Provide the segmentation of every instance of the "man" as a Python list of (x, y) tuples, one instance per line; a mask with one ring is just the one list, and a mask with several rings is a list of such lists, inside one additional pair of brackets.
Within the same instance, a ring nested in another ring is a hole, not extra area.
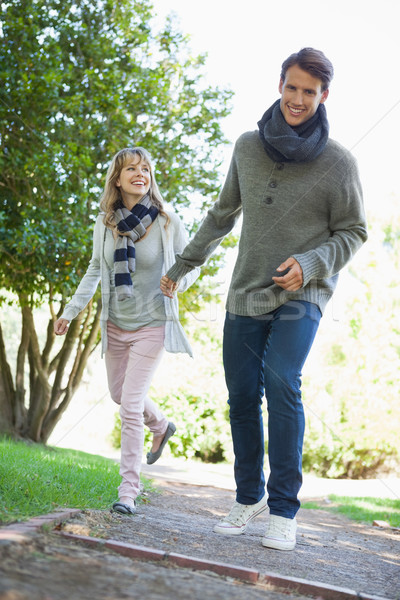
[[(250, 521), (269, 507), (270, 517), (262, 543), (265, 547), (292, 551), (296, 542), (296, 514), (300, 506), (298, 495), (302, 482), (302, 448), (305, 422), (300, 389), (302, 368), (312, 345), (322, 313), (336, 286), (339, 272), (367, 239), (361, 187), (355, 160), (349, 152), (330, 138), (325, 106), (333, 73), (332, 65), (322, 52), (311, 48), (303, 48), (283, 62), (279, 86), (280, 98), (265, 113), (258, 123), (258, 131), (244, 133), (236, 142), (227, 178), (219, 198), (208, 214), (197, 233), (161, 281), (163, 294), (171, 296), (183, 276), (208, 258), (242, 213), (243, 219), (238, 255), (227, 299), (223, 352), (225, 375), (229, 395), (230, 419), (235, 459), (236, 501), (231, 511), (214, 529), (217, 534), (241, 535)], [(270, 467), (266, 498), (263, 467), (264, 445), (261, 405), (265, 391), (268, 413), (268, 452)]]

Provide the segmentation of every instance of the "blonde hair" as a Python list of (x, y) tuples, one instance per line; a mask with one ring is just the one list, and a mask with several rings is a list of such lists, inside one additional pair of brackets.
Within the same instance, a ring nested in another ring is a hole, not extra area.
[(120, 190), (116, 183), (120, 175), (122, 170), (132, 159), (137, 157), (139, 161), (143, 161), (148, 164), (150, 171), (150, 184), (149, 195), (151, 203), (155, 206), (166, 219), (165, 227), (167, 227), (170, 220), (163, 208), (163, 199), (155, 179), (153, 163), (150, 155), (148, 151), (141, 147), (134, 147), (130, 148), (125, 148), (116, 153), (112, 160), (107, 172), (105, 186), (100, 201), (100, 208), (104, 213), (103, 221), (105, 226), (115, 231), (117, 227), (114, 216), (114, 211), (122, 205), (122, 198)]

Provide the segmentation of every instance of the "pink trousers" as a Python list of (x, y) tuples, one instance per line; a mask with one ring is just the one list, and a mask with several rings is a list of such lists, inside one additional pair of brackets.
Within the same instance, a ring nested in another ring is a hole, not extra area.
[(121, 427), (121, 450), (120, 473), (122, 480), (121, 484), (118, 488), (119, 498), (125, 496), (135, 499), (139, 493), (140, 476), (144, 439), (144, 423), (154, 435), (162, 435), (168, 427), (168, 421), (154, 402), (147, 396), (153, 375), (160, 361), (164, 346), (164, 326), (158, 327), (144, 327), (136, 331), (125, 331), (108, 321), (107, 328), (108, 346), (105, 356), (109, 390), (113, 401), (120, 405)]

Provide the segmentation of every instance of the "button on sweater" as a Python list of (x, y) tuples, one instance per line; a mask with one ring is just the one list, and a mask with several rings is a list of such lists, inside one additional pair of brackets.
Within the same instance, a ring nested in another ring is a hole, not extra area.
[[(244, 133), (236, 142), (228, 174), (219, 198), (209, 211), (199, 230), (183, 252), (177, 255), (175, 265), (166, 273), (173, 281), (178, 281), (194, 268), (204, 263), (222, 240), (233, 228), (239, 216), (243, 215), (238, 255), (231, 282), (226, 305), (227, 311), (240, 315), (255, 316), (269, 312), (290, 300), (300, 299), (317, 304), (322, 313), (336, 286), (339, 272), (367, 239), (367, 233), (361, 186), (356, 162), (351, 153), (338, 143), (329, 139), (323, 152), (313, 161), (302, 163), (278, 163), (269, 158), (262, 145), (257, 131)], [(287, 292), (275, 284), (272, 279), (278, 266), (292, 255), (299, 263), (303, 272), (303, 287), (295, 292)]]

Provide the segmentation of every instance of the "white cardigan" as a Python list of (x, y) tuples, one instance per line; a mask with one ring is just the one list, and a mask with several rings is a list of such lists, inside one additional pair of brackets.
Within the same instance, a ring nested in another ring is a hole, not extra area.
[[(93, 252), (88, 268), (71, 300), (66, 306), (61, 317), (70, 321), (77, 317), (90, 301), (95, 293), (99, 282), (101, 281), (102, 311), (101, 313), (102, 357), (107, 348), (107, 323), (109, 312), (110, 284), (111, 272), (104, 259), (104, 243), (106, 234), (111, 234), (111, 231), (106, 228), (103, 222), (103, 213), (97, 217), (93, 237)], [(178, 215), (168, 212), (170, 222), (166, 230), (164, 226), (166, 219), (160, 214), (153, 225), (160, 227), (164, 255), (163, 274), (175, 263), (175, 255), (182, 252), (187, 243), (187, 237), (185, 229)], [(164, 296), (166, 319), (166, 324), (164, 346), (167, 351), (175, 353), (183, 352), (193, 356), (189, 342), (179, 320), (179, 309), (177, 296), (175, 293), (172, 299)], [(191, 271), (181, 280), (178, 291), (183, 293), (199, 277), (200, 270), (198, 266)]]

